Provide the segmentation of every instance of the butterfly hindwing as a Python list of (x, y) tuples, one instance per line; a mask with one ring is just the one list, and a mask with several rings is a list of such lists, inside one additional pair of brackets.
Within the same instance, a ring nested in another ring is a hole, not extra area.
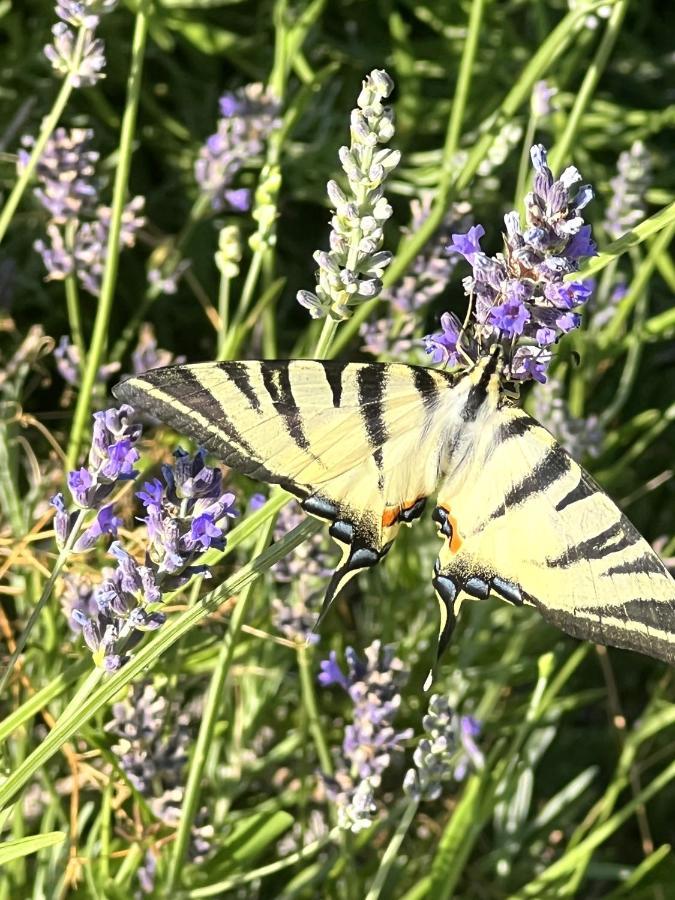
[(299, 360), (207, 363), (152, 370), (117, 385), (115, 396), (147, 411), (199, 443), (237, 471), (268, 483), (277, 483), (297, 496), (307, 512), (330, 523), (330, 533), (343, 548), (343, 556), (327, 592), (327, 605), (353, 574), (377, 562), (387, 551), (401, 525), (417, 518), (437, 484), (443, 443), (443, 417), (438, 414), (454, 382), (444, 373), (404, 365), (364, 364)]
[(544, 428), (519, 409), (499, 409), (477, 443), (470, 465), (459, 478), (450, 478), (441, 485), (434, 515), (444, 542), (434, 571), (434, 585), (444, 608), (443, 643), (447, 641), (462, 598), (496, 595), (514, 604), (534, 605), (546, 620), (574, 636), (641, 652), (671, 663), (675, 662), (675, 583), (653, 549), (589, 475), (561, 448)]

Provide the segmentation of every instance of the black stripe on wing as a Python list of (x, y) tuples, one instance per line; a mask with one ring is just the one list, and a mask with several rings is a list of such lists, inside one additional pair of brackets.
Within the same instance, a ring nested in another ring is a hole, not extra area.
[(559, 512), (571, 505), (587, 498), (601, 491), (601, 489), (594, 484), (588, 475), (580, 471), (579, 481), (564, 497), (559, 500), (554, 508)]
[(256, 391), (251, 382), (250, 375), (250, 367), (243, 363), (229, 361), (220, 363), (219, 367), (237, 388), (247, 400), (252, 409), (258, 412), (262, 409), (260, 399)]
[(642, 541), (642, 537), (623, 514), (620, 520), (609, 526), (601, 532), (593, 536), (567, 548), (564, 553), (555, 558), (547, 560), (547, 564), (552, 567), (568, 568), (576, 563), (591, 560), (599, 560), (627, 549)]
[(265, 388), (275, 409), (282, 419), (289, 434), (294, 441), (302, 450), (310, 450), (310, 442), (305, 432), (302, 415), (293, 394), (290, 381), (289, 368), (287, 363), (275, 361), (273, 362), (260, 362), (262, 379)]
[(555, 444), (533, 470), (507, 492), (502, 503), (489, 515), (488, 522), (504, 515), (509, 508), (521, 504), (534, 495), (544, 492), (550, 486), (569, 472), (572, 464), (569, 455), (559, 446)]
[(225, 463), (243, 474), (268, 483), (277, 483), (303, 500), (308, 494), (307, 486), (296, 483), (266, 468), (260, 460), (259, 455), (236, 427), (215, 395), (201, 385), (200, 381), (187, 367), (175, 366), (166, 369), (150, 371), (138, 379), (131, 379), (116, 386), (114, 390), (115, 396), (141, 409), (145, 409), (183, 434), (190, 437)]

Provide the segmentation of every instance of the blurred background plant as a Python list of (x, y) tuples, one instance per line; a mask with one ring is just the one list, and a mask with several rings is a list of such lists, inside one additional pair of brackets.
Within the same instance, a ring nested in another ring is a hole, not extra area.
[[(329, 540), (278, 492), (269, 493), (208, 461), (157, 422), (116, 419), (107, 390), (112, 377), (186, 359), (328, 355), (429, 364), (422, 337), (465, 313), (468, 264), (453, 248), (450, 237), (482, 222), (486, 255), (501, 252), (504, 213), (523, 209), (531, 183), (530, 146), (545, 144), (553, 173), (575, 164), (596, 194), (584, 212), (600, 251), (579, 273), (591, 291), (580, 326), (558, 346), (545, 383), (523, 389), (523, 403), (590, 469), (672, 567), (675, 562), (675, 488), (672, 447), (675, 412), (674, 195), (675, 65), (667, 4), (626, 0), (362, 2), (351, 0), (57, 0), (6, 0), (0, 4), (3, 45), (0, 129), (0, 638), (3, 663), (0, 897), (202, 897), (645, 897), (672, 897), (675, 712), (671, 673), (654, 660), (574, 642), (525, 611), (492, 600), (467, 605), (430, 697), (421, 691), (437, 631), (429, 577), (437, 547), (430, 521), (403, 535), (384, 566), (354, 582), (318, 632), (313, 630), (334, 556)], [(295, 298), (299, 291), (308, 305), (336, 315), (314, 320)]]

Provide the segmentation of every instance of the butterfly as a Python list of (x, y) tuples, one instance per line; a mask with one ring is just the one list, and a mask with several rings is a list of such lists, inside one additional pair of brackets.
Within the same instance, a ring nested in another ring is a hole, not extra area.
[(328, 586), (322, 616), (350, 578), (385, 557), (402, 525), (411, 526), (422, 514), (430, 497), (437, 497), (431, 515), (442, 543), (431, 577), (441, 608), (438, 650), (439, 656), (450, 639), (463, 599), (496, 596), (515, 606), (534, 606), (547, 621), (573, 636), (639, 652), (675, 664), (675, 582), (653, 549), (595, 481), (573, 460), (544, 427), (515, 405), (504, 387), (500, 352), (493, 352), (459, 375), (412, 365), (305, 360), (212, 362), (155, 369), (116, 385), (114, 396), (150, 414), (195, 440), (230, 467), (254, 479), (278, 484), (296, 496), (307, 513), (329, 523), (329, 532), (343, 552)]

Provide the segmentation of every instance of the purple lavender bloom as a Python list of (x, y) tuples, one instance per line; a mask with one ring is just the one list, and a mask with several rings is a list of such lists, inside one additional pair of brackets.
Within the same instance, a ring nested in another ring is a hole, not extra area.
[(453, 778), (458, 781), (462, 781), (470, 769), (479, 770), (484, 767), (484, 757), (476, 742), (481, 732), (481, 723), (472, 716), (458, 716), (451, 706), (447, 697), (433, 695), (430, 699), (428, 711), (423, 720), (425, 735), (419, 742), (413, 756), (415, 768), (408, 770), (403, 785), (405, 793), (419, 800), (435, 800), (441, 796), (444, 782)]
[[(94, 593), (94, 586), (90, 579), (72, 574), (68, 574), (63, 577), (63, 592), (60, 597), (61, 609), (67, 620), (71, 631), (76, 635), (81, 633), (82, 629), (80, 616), (85, 618), (95, 615), (98, 609)], [(75, 617), (76, 609), (79, 615)]]
[(59, 492), (51, 498), (50, 505), (54, 507), (56, 511), (54, 518), (55, 539), (58, 547), (62, 549), (74, 524), (76, 518), (76, 514), (68, 512), (63, 495)]
[[(81, 374), (81, 360), (80, 353), (76, 345), (72, 344), (67, 336), (62, 336), (54, 350), (57, 370), (66, 383), (75, 387), (79, 386)], [(113, 362), (100, 365), (97, 375), (97, 381), (104, 382), (119, 371), (120, 363)]]
[(459, 362), (458, 343), (462, 325), (454, 314), (445, 312), (440, 318), (441, 332), (425, 336), (424, 341), (425, 352), (431, 355), (433, 363), (454, 366)]
[(333, 649), (329, 654), (329, 659), (320, 661), (320, 673), (317, 679), (321, 686), (326, 687), (333, 685), (338, 685), (347, 691), (349, 687), (349, 683), (337, 660), (337, 653)]
[(102, 535), (108, 534), (116, 538), (117, 534), (117, 530), (123, 523), (122, 519), (114, 515), (112, 505), (108, 505), (98, 510), (93, 521), (82, 533), (76, 541), (73, 547), (73, 552), (77, 553), (81, 552), (85, 552), (94, 547), (97, 541)]
[(214, 210), (233, 209), (246, 212), (251, 202), (248, 191), (233, 188), (232, 184), (238, 173), (249, 160), (261, 154), (270, 133), (279, 126), (279, 105), (275, 98), (259, 84), (250, 84), (232, 93), (225, 94), (220, 100), (221, 117), (218, 121), (218, 131), (209, 137), (200, 151), (195, 166), (195, 177), (201, 190), (209, 196)]
[(180, 364), (186, 361), (184, 356), (174, 356), (169, 350), (159, 349), (153, 326), (148, 323), (143, 323), (140, 329), (137, 346), (131, 353), (133, 375), (137, 375), (153, 369), (167, 366), (173, 364)]
[(88, 465), (68, 474), (68, 484), (76, 504), (82, 508), (94, 509), (99, 507), (120, 480), (133, 479), (137, 473), (132, 467), (140, 456), (135, 446), (141, 435), (141, 425), (133, 422), (133, 409), (127, 405), (122, 405), (119, 409), (113, 408), (95, 413), (91, 447), (89, 454)]
[(456, 781), (462, 781), (470, 769), (479, 770), (483, 768), (485, 759), (476, 742), (476, 738), (480, 736), (482, 729), (481, 723), (475, 718), (471, 716), (460, 716), (459, 741), (462, 752), (454, 770), (454, 777)]
[[(100, 154), (92, 148), (94, 133), (91, 129), (76, 128), (69, 130), (59, 126), (47, 142), (37, 166), (36, 175), (39, 185), (35, 192), (35, 196), (55, 224), (62, 225), (86, 213), (93, 213), (98, 195), (98, 183), (94, 176)], [(18, 154), (17, 170), (19, 174), (23, 171), (35, 142), (34, 137), (25, 135), (21, 140), (22, 147)]]
[(502, 331), (504, 335), (510, 337), (516, 335), (522, 335), (525, 325), (530, 320), (530, 314), (524, 303), (519, 300), (507, 300), (506, 302), (493, 308), (490, 312), (489, 317), (489, 321)]
[(403, 664), (394, 654), (393, 647), (382, 647), (378, 640), (365, 649), (365, 657), (361, 658), (351, 647), (345, 651), (348, 673), (343, 673), (333, 652), (322, 664), (319, 680), (323, 685), (339, 684), (348, 694), (353, 704), (353, 721), (346, 726), (342, 748), (342, 757), (334, 779), (326, 779), (327, 790), (338, 807), (338, 817), (342, 826), (357, 831), (369, 824), (376, 809), (372, 792), (381, 784), (381, 777), (401, 748), (401, 743), (412, 736), (412, 728), (397, 732), (392, 725), (401, 703), (400, 690), (407, 677)]
[[(472, 318), (461, 337), (462, 354), (475, 362), (500, 343), (504, 353), (507, 377), (516, 382), (530, 380), (544, 381), (552, 355), (549, 349), (562, 335), (579, 326), (581, 318), (574, 310), (590, 298), (590, 285), (580, 281), (567, 281), (566, 277), (579, 270), (581, 260), (596, 253), (590, 225), (585, 225), (581, 213), (593, 196), (590, 186), (575, 187), (582, 178), (574, 167), (568, 167), (556, 180), (548, 165), (545, 147), (536, 144), (530, 152), (534, 169), (534, 189), (525, 197), (526, 225), (524, 231), (517, 211), (509, 212), (505, 217), (504, 252), (491, 258), (479, 248), (484, 229), (476, 225), (464, 235), (453, 235), (453, 246), (472, 264), (472, 275), (464, 279), (465, 292), (473, 299)], [(458, 334), (446, 357), (441, 335), (430, 335), (425, 340), (435, 362), (458, 362), (461, 357), (457, 346)]]
[(174, 452), (175, 466), (164, 466), (162, 470), (166, 486), (156, 479), (146, 483), (137, 495), (144, 506), (147, 514), (143, 520), (148, 528), (150, 558), (161, 576), (164, 589), (169, 589), (168, 585), (179, 586), (195, 573), (194, 560), (208, 548), (223, 549), (229, 520), (237, 515), (234, 505), (234, 494), (223, 490), (221, 469), (208, 467), (205, 463), (206, 453), (202, 449), (192, 456), (179, 448)]
[(255, 511), (261, 508), (267, 501), (267, 497), (261, 493), (257, 492), (252, 494), (249, 500), (248, 506), (251, 511)]
[[(35, 195), (50, 217), (46, 228), (47, 240), (37, 240), (33, 246), (40, 253), (47, 272), (47, 280), (63, 280), (74, 273), (88, 293), (98, 296), (106, 257), (112, 208), (98, 204), (100, 184), (94, 173), (100, 155), (91, 148), (94, 133), (89, 129), (71, 129), (58, 128), (48, 142), (38, 163), (37, 176), (40, 185), (35, 191)], [(127, 204), (123, 212), (120, 236), (120, 248), (134, 246), (137, 232), (144, 225), (145, 219), (143, 215), (144, 198), (136, 196)], [(26, 136), (22, 140), (22, 148), (19, 152), (18, 171), (23, 171), (34, 143), (34, 138)]]
[(482, 225), (472, 226), (465, 234), (452, 234), (452, 240), (451, 249), (460, 254), (471, 263), (477, 254), (482, 252), (480, 245), (480, 241), (485, 234), (485, 230)]
[[(171, 702), (157, 692), (151, 684), (132, 686), (126, 699), (113, 705), (111, 718), (103, 728), (118, 739), (112, 748), (126, 777), (134, 790), (143, 796), (154, 816), (167, 827), (175, 829), (179, 820), (185, 789), (185, 771), (201, 710), (200, 703), (187, 703), (180, 696)], [(204, 808), (197, 812), (188, 850), (188, 857), (195, 862), (203, 860), (211, 848), (214, 832)], [(146, 859), (144, 865), (147, 869), (139, 878), (143, 891), (152, 892), (156, 862)]]
[(94, 32), (90, 30), (85, 32), (82, 48), (78, 60), (77, 46), (78, 42), (76, 33), (62, 20), (52, 27), (52, 43), (44, 46), (44, 54), (56, 73), (64, 78), (68, 77), (75, 88), (94, 86), (104, 76), (105, 60), (103, 40), (94, 37)]

